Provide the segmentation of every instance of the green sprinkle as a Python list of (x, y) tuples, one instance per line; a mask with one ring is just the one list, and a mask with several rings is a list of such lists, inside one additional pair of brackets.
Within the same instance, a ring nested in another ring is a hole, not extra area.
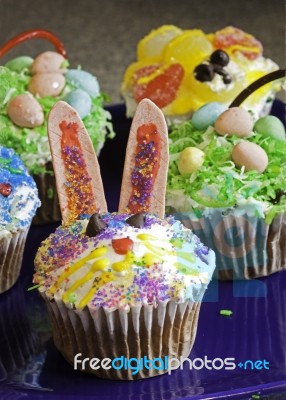
[(72, 304), (74, 304), (76, 302), (77, 298), (76, 294), (75, 293), (71, 293), (68, 298), (68, 302)]
[(230, 310), (223, 309), (221, 310), (220, 311), (220, 315), (226, 316), (230, 316), (234, 313)]
[(47, 194), (48, 199), (53, 199), (54, 195), (54, 192), (53, 188), (50, 187), (49, 189), (48, 187)]
[(37, 284), (33, 286), (28, 288), (27, 291), (31, 291), (40, 287), (42, 285), (39, 284)]
[(251, 398), (254, 399), (260, 399), (261, 397), (261, 396), (257, 394), (253, 394)]

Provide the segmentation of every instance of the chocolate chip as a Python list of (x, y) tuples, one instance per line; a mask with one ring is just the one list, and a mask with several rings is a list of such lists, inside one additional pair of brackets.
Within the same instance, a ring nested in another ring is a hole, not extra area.
[(215, 51), (211, 54), (210, 61), (211, 63), (219, 65), (223, 67), (227, 65), (229, 62), (229, 57), (227, 53), (224, 51), (219, 49)]
[(201, 82), (211, 81), (212, 80), (214, 76), (214, 72), (213, 67), (211, 64), (200, 64), (195, 68), (194, 73), (194, 75), (197, 80)]
[(144, 213), (137, 213), (126, 219), (126, 223), (131, 226), (138, 228), (142, 228), (145, 224), (146, 214)]
[(107, 224), (103, 221), (98, 213), (95, 213), (91, 216), (86, 229), (86, 235), (90, 237), (94, 237), (96, 236), (107, 227)]

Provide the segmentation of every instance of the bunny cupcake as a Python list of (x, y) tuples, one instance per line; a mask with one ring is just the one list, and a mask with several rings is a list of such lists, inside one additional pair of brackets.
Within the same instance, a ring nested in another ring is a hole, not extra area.
[[(172, 217), (164, 219), (166, 181), (168, 164), (168, 152), (167, 129), (163, 114), (152, 102), (146, 99), (139, 104), (132, 124), (127, 148), (118, 213), (108, 213), (97, 161), (89, 138), (77, 113), (64, 102), (57, 103), (50, 112), (48, 124), (50, 142), (63, 220), (63, 225), (42, 243), (36, 256), (34, 281), (46, 302), (51, 319), (55, 344), (67, 361), (83, 371), (108, 379), (139, 379), (153, 376), (167, 372), (166, 357), (188, 356), (195, 338), (200, 306), (202, 299), (215, 267), (215, 259), (213, 251), (204, 246), (195, 235)], [(161, 360), (159, 367), (150, 368), (142, 366), (137, 372), (121, 368), (113, 360), (119, 357), (142, 360), (144, 358)], [(93, 368), (90, 364), (82, 365), (79, 358), (112, 359), (112, 368)]]
[(106, 138), (114, 136), (110, 113), (103, 108), (104, 96), (101, 92), (97, 78), (88, 72), (81, 69), (70, 69), (65, 49), (60, 41), (52, 33), (42, 30), (31, 30), (23, 33), (10, 40), (4, 47), (0, 48), (0, 58), (10, 49), (27, 39), (38, 38), (47, 39), (53, 43), (57, 51), (47, 51), (38, 55), (35, 59), (27, 56), (18, 57), (7, 62), (5, 67), (0, 67), (0, 78), (1, 82), (0, 97), (0, 144), (14, 148), (23, 160), (29, 171), (34, 177), (38, 187), (42, 205), (34, 219), (33, 223), (41, 223), (61, 220), (48, 140), (47, 133), (47, 115), (51, 108), (59, 99), (63, 99), (77, 110), (85, 125), (98, 155), (104, 143)]

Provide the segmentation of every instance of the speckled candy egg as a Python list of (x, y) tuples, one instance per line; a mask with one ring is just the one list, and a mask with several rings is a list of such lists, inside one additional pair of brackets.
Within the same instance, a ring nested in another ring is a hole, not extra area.
[(68, 82), (69, 82), (76, 87), (86, 92), (93, 98), (97, 97), (99, 95), (100, 91), (99, 84), (96, 78), (91, 74), (85, 71), (80, 70), (70, 69), (65, 75)]
[(209, 126), (214, 125), (215, 122), (219, 115), (224, 112), (227, 108), (225, 104), (217, 102), (211, 102), (206, 104), (201, 107), (196, 111), (194, 113), (191, 120), (193, 125), (196, 129), (203, 130), (207, 129)]
[(31, 128), (42, 125), (44, 121), (44, 114), (41, 106), (38, 102), (32, 95), (27, 93), (28, 94), (22, 94), (15, 97), (10, 102), (8, 107), (7, 112), (11, 120), (17, 125), (21, 127)]
[(202, 165), (204, 161), (205, 157), (205, 153), (201, 150), (195, 147), (186, 147), (181, 153), (179, 157), (178, 163), (178, 167), (180, 174), (192, 173), (193, 172), (197, 171)]
[(32, 77), (30, 81), (28, 86), (28, 90), (35, 95), (42, 97), (50, 96), (55, 97), (59, 95), (62, 91), (65, 85), (65, 79), (63, 75), (59, 73), (38, 73)]
[(273, 138), (273, 139), (286, 141), (285, 133), (285, 129), (283, 124), (280, 120), (280, 119), (274, 116), (270, 115), (261, 118), (257, 120), (254, 126), (254, 131), (264, 136), (268, 136)]
[(219, 135), (234, 135), (240, 137), (247, 137), (251, 135), (253, 127), (253, 120), (250, 114), (245, 110), (241, 108), (237, 107), (233, 107), (228, 109), (221, 114), (217, 119), (214, 126), (216, 131)]
[(245, 167), (245, 171), (249, 171), (254, 170), (261, 173), (267, 168), (268, 162), (268, 158), (267, 154), (262, 147), (254, 143), (247, 141), (243, 141), (234, 146), (232, 153), (232, 159), (236, 166), (236, 167), (240, 168), (243, 166)]
[(5, 67), (11, 70), (16, 72), (20, 72), (26, 69), (30, 68), (34, 60), (34, 59), (28, 56), (20, 56), (8, 61), (5, 65)]
[(43, 53), (42, 53), (38, 56), (36, 58), (31, 66), (31, 72), (32, 74), (43, 73), (53, 73), (51, 72), (61, 73), (65, 72), (65, 68), (62, 67), (67, 63), (67, 60), (60, 54), (56, 52), (48, 51)]
[(64, 101), (65, 101), (73, 107), (77, 111), (81, 118), (83, 118), (89, 114), (91, 110), (92, 102), (90, 96), (84, 91), (80, 89), (77, 89), (72, 91), (65, 96)]

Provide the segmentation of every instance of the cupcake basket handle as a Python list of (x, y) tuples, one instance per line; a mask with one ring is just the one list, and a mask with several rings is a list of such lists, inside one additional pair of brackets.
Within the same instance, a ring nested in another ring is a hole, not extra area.
[(258, 89), (266, 84), (267, 84), (275, 80), (285, 78), (286, 76), (286, 69), (279, 69), (263, 76), (252, 83), (241, 92), (233, 101), (230, 105), (229, 108), (233, 107), (237, 107), (241, 105), (246, 99), (246, 98)]
[(0, 48), (0, 58), (3, 56), (10, 50), (19, 44), (27, 40), (39, 38), (46, 39), (51, 42), (54, 46), (57, 52), (61, 54), (63, 57), (67, 58), (67, 54), (64, 46), (60, 39), (52, 33), (46, 30), (38, 29), (33, 29), (31, 30), (25, 31), (15, 36), (8, 41), (5, 45)]

